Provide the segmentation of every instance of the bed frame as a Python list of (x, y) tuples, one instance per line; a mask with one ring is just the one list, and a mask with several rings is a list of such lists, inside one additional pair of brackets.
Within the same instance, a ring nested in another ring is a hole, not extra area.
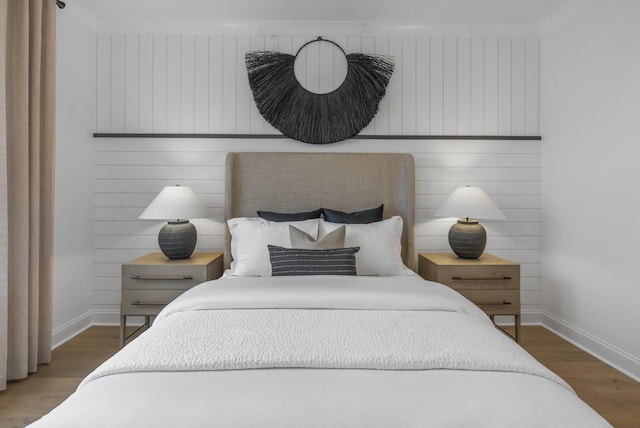
[[(384, 219), (397, 215), (403, 217), (404, 227), (402, 237), (402, 259), (407, 266), (413, 269), (415, 262), (414, 226), (415, 220), (415, 187), (414, 162), (412, 154), (359, 153), (241, 152), (228, 154), (226, 160), (225, 205), (225, 218), (244, 217), (255, 217), (257, 210), (280, 212), (293, 212), (308, 211), (323, 207), (348, 212), (366, 209), (384, 204)], [(229, 266), (231, 260), (229, 231), (225, 227), (225, 267)]]

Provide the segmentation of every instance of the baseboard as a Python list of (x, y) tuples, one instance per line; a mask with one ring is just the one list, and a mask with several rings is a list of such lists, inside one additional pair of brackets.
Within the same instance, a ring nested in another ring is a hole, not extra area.
[[(53, 332), (52, 349), (56, 348), (92, 326), (116, 326), (120, 325), (120, 313), (116, 311), (95, 311), (91, 310), (67, 323)], [(540, 312), (529, 312), (523, 311), (521, 315), (521, 325), (542, 325), (542, 316)], [(496, 322), (501, 325), (513, 325), (513, 317), (509, 316), (497, 317)], [(141, 325), (145, 322), (143, 317), (128, 317), (127, 321), (127, 325)]]
[(629, 354), (566, 322), (548, 313), (543, 311), (541, 315), (542, 319), (542, 325), (564, 339), (619, 371), (639, 382), (640, 382), (640, 359)]
[[(536, 311), (521, 311), (521, 325), (542, 325), (542, 317), (540, 312)], [(496, 324), (503, 326), (510, 326), (514, 325), (514, 316), (496, 316)]]
[(542, 317), (541, 313), (537, 311), (533, 312), (526, 311), (522, 311), (521, 316), (521, 324), (524, 325), (542, 325)]
[(114, 326), (120, 324), (120, 311), (101, 311), (103, 312), (92, 311), (92, 317), (93, 325), (102, 326)]
[(93, 320), (92, 311), (89, 311), (55, 329), (52, 334), (52, 350), (58, 347), (90, 327), (94, 325)]
[[(55, 349), (92, 326), (120, 326), (120, 312), (113, 312), (95, 311), (91, 310), (55, 329), (52, 334), (52, 349)], [(129, 317), (127, 320), (127, 325), (135, 326), (142, 325), (144, 321), (144, 317)]]
[[(111, 326), (115, 326), (120, 324), (119, 312), (95, 312), (91, 314), (92, 324), (90, 325)], [(542, 325), (542, 315), (538, 312), (523, 312), (521, 315), (521, 325)], [(502, 317), (498, 316), (496, 319), (497, 323), (501, 325), (513, 325), (513, 316), (506, 316)], [(128, 325), (133, 325), (142, 324), (144, 321), (143, 317), (128, 317), (127, 322)], [(74, 335), (79, 334), (81, 331), (77, 331)], [(87, 329), (86, 327), (81, 330)]]
[[(117, 312), (93, 312), (93, 325), (100, 326), (120, 326), (120, 311)], [(145, 320), (143, 316), (127, 316), (127, 326), (138, 326), (143, 324)]]

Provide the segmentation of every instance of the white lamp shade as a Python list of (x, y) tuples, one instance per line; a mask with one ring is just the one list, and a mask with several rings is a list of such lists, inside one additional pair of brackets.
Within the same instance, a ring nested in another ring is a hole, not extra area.
[(206, 210), (194, 192), (189, 187), (176, 185), (177, 186), (168, 186), (163, 189), (140, 215), (139, 219), (166, 220), (182, 220), (206, 218)]
[(486, 219), (505, 219), (505, 216), (482, 189), (478, 187), (467, 186), (458, 188), (454, 191), (435, 214), (438, 217), (452, 217), (463, 218)]

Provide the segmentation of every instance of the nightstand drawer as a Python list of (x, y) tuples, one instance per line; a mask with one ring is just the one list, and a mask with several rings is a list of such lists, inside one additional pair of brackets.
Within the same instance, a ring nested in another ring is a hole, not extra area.
[(122, 265), (122, 289), (175, 289), (186, 290), (207, 280), (207, 272), (205, 268), (194, 268), (194, 266), (183, 265), (167, 266), (155, 266), (149, 265), (145, 266), (127, 265)]
[[(189, 259), (169, 260), (163, 253), (151, 253), (122, 265), (122, 280), (120, 337), (122, 347), (128, 338), (134, 336), (140, 329), (151, 325), (151, 318), (159, 313), (165, 306), (187, 290), (204, 282), (219, 278), (223, 272), (223, 254), (219, 252), (195, 252)], [(145, 324), (132, 333), (127, 335), (127, 316), (145, 316)]]
[(122, 315), (157, 315), (161, 309), (184, 292), (183, 290), (124, 290), (122, 296), (121, 311)]
[(520, 267), (516, 265), (510, 266), (488, 266), (466, 266), (462, 272), (459, 266), (440, 266), (437, 272), (436, 281), (449, 286), (457, 290), (463, 289), (466, 290), (472, 289), (483, 290), (493, 289), (508, 290), (515, 290), (519, 289), (520, 277)]
[[(519, 341), (520, 319), (520, 264), (486, 253), (477, 259), (464, 259), (450, 253), (424, 253), (419, 255), (419, 274), (425, 279), (441, 283), (455, 290), (480, 308), (495, 322), (495, 317), (505, 315), (514, 316), (515, 334), (515, 340)], [(502, 327), (496, 326), (503, 331)]]
[(520, 307), (520, 294), (519, 290), (456, 290), (461, 294), (474, 303), (479, 306), (507, 306), (515, 311), (518, 311)]

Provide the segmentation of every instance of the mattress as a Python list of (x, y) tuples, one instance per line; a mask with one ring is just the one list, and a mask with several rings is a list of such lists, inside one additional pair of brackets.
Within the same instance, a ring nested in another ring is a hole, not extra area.
[(199, 285), (180, 296), (160, 313), (152, 327), (91, 373), (65, 402), (31, 426), (40, 427), (181, 426), (260, 427), (450, 427), (560, 427), (609, 426), (606, 421), (576, 396), (570, 387), (505, 335), (496, 330), (485, 314), (459, 294), (440, 284), (428, 282), (407, 270), (406, 275), (381, 277), (227, 277)]

